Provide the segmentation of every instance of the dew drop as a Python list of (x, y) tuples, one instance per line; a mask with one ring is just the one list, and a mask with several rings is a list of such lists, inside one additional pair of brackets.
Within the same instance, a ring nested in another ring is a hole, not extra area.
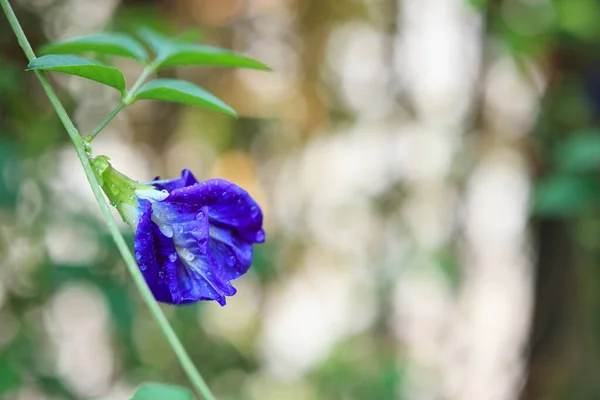
[(189, 250), (185, 248), (181, 248), (177, 251), (179, 251), (179, 255), (186, 261), (190, 262), (195, 258), (195, 254), (194, 254)]
[(251, 216), (252, 218), (256, 218), (258, 215), (260, 210), (259, 209), (257, 206), (252, 206), (250, 209)]
[(172, 227), (168, 225), (159, 225), (160, 230), (166, 237), (171, 238), (172, 238), (174, 233)]
[(233, 256), (229, 256), (231, 257), (228, 257), (226, 261), (229, 266), (233, 267), (236, 263), (236, 258)]
[(138, 260), (140, 260), (142, 256), (140, 252), (135, 252), (135, 256), (136, 260), (140, 261)]
[(205, 213), (202, 211), (200, 211), (197, 215), (196, 219), (199, 220), (201, 220), (205, 218)]
[(169, 259), (171, 262), (175, 262), (177, 259), (177, 255), (176, 253), (172, 253), (169, 255)]
[(231, 198), (231, 193), (226, 191), (224, 191), (221, 195), (222, 200), (229, 200), (227, 199)]
[(141, 271), (145, 271), (147, 268), (148, 267), (144, 264), (140, 264), (139, 267), (139, 268)]
[(265, 234), (263, 230), (261, 230), (256, 233), (255, 240), (257, 242), (261, 242), (265, 240)]

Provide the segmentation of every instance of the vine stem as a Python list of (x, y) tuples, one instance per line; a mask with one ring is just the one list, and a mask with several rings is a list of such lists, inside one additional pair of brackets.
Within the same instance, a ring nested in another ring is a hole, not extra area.
[[(108, 204), (103, 195), (89, 158), (86, 152), (84, 140), (80, 135), (61, 103), (44, 73), (40, 71), (34, 71), (49, 100), (66, 130), (74, 146), (79, 159), (82, 165), (91, 188), (116, 245), (124, 260), (138, 290), (164, 335), (171, 346), (185, 372), (200, 396), (207, 400), (216, 400), (192, 361), (147, 285), (143, 276), (112, 215)], [(0, 4), (29, 62), (36, 58), (32, 48), (8, 0), (0, 0)], [(133, 89), (130, 93), (134, 93)]]

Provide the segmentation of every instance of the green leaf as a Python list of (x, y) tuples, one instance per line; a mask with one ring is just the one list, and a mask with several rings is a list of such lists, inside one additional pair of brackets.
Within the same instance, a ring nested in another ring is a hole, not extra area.
[(190, 28), (182, 33), (176, 37), (177, 40), (181, 42), (196, 42), (200, 40), (204, 35), (204, 31), (198, 28)]
[(533, 205), (535, 213), (539, 215), (564, 217), (575, 215), (582, 211), (589, 206), (597, 202), (600, 197), (600, 188), (599, 184), (595, 179), (582, 177), (573, 175), (552, 175), (542, 180), (538, 185), (534, 194), (534, 201)]
[(148, 83), (139, 90), (135, 95), (132, 101), (143, 99), (152, 99), (176, 102), (204, 107), (214, 110), (219, 111), (232, 116), (237, 116), (236, 112), (229, 106), (223, 102), (218, 98), (200, 87), (187, 81), (175, 79), (157, 79)]
[(125, 80), (122, 74), (118, 69), (108, 66), (96, 61), (87, 59), (72, 55), (61, 55), (51, 54), (36, 58), (29, 63), (28, 70), (44, 70), (62, 72), (83, 77), (115, 88), (124, 93), (126, 87)]
[(155, 53), (157, 57), (157, 68), (163, 68), (172, 66), (195, 65), (206, 65), (228, 67), (236, 67), (263, 70), (271, 70), (266, 65), (242, 55), (218, 47), (188, 43), (183, 40), (171, 39), (156, 32), (148, 29), (144, 29), (139, 32), (142, 37), (149, 45)]
[(145, 62), (148, 58), (147, 54), (143, 46), (138, 42), (128, 35), (120, 33), (101, 33), (73, 38), (63, 41), (48, 44), (41, 48), (41, 52), (45, 54), (54, 53), (74, 53), (90, 51), (104, 54), (127, 57)]
[(143, 28), (139, 30), (139, 34), (141, 37), (148, 45), (158, 58), (167, 54), (168, 54), (170, 48), (177, 43), (165, 36), (153, 30), (147, 28)]
[(160, 67), (187, 65), (206, 65), (226, 67), (236, 67), (263, 70), (269, 70), (269, 67), (257, 61), (236, 53), (217, 47), (212, 46), (187, 43), (180, 43), (171, 47), (168, 54), (164, 55), (159, 62)]
[(182, 387), (157, 383), (143, 383), (138, 389), (131, 400), (193, 400), (191, 392), (187, 389)]
[(579, 134), (571, 137), (561, 144), (557, 149), (555, 156), (558, 167), (566, 171), (579, 172), (592, 170), (600, 167), (600, 134), (591, 132), (593, 133)]

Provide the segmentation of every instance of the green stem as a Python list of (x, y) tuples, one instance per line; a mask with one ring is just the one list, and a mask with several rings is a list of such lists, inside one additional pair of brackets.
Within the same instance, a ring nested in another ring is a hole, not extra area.
[[(216, 400), (196, 368), (147, 285), (144, 278), (112, 215), (108, 204), (103, 196), (92, 166), (85, 150), (84, 141), (68, 115), (43, 72), (34, 71), (40, 82), (59, 118), (63, 124), (73, 144), (91, 187), (113, 239), (125, 262), (137, 288), (150, 311), (176, 355), (182, 367), (199, 394), (206, 400)], [(8, 0), (0, 0), (0, 4), (15, 34), (29, 61), (35, 59), (35, 55), (10, 5)], [(143, 82), (137, 85), (136, 91)], [(133, 88), (130, 93), (134, 93)]]
[(133, 98), (137, 92), (151, 74), (155, 72), (156, 66), (153, 62), (147, 66), (143, 70), (139, 77), (131, 88), (127, 93), (122, 102), (126, 105), (130, 104)]
[(86, 136), (85, 140), (89, 143), (103, 130), (126, 105), (130, 104), (132, 100), (136, 93), (139, 89), (145, 82), (150, 75), (154, 72), (155, 68), (155, 64), (151, 64), (146, 66), (134, 84), (114, 110), (110, 113), (108, 117), (99, 124), (98, 126), (90, 135)]
[(112, 120), (126, 105), (123, 101), (121, 101), (114, 110), (110, 113), (108, 117), (102, 121), (94, 131), (89, 135), (85, 137), (85, 139), (88, 143), (92, 141)]

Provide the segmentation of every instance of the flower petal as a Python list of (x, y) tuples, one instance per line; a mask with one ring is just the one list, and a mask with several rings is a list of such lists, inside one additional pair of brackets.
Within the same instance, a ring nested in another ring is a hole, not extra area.
[(247, 272), (251, 265), (253, 252), (252, 243), (265, 241), (265, 235), (262, 226), (262, 213), (258, 205), (245, 190), (227, 180), (215, 179), (199, 183), (189, 170), (183, 170), (181, 178), (150, 182), (164, 196), (154, 197), (143, 196), (141, 191), (136, 192), (140, 206), (138, 228), (136, 232), (136, 254), (142, 271), (157, 300), (177, 304), (193, 302), (200, 300), (217, 300), (222, 306), (226, 302), (225, 297), (235, 294), (236, 290), (229, 282)]
[(209, 248), (211, 253), (215, 258), (223, 267), (225, 278), (231, 280), (236, 279), (246, 273), (251, 266), (253, 253), (252, 243), (245, 240), (240, 237), (237, 232), (228, 227), (221, 227), (211, 223), (209, 230), (210, 234)]
[(262, 227), (263, 218), (261, 209), (246, 191), (233, 183), (222, 179), (212, 179), (187, 187), (174, 189), (164, 202), (180, 203), (198, 207), (208, 206), (210, 220), (222, 225), (230, 226), (244, 239), (251, 242), (262, 242), (266, 239)]
[(200, 300), (217, 300), (221, 305), (225, 304), (225, 296), (232, 296), (236, 291), (227, 278), (222, 266), (214, 256), (207, 251), (209, 239), (209, 228), (208, 211), (206, 207), (194, 207), (184, 204), (161, 202), (155, 202), (153, 206), (152, 220), (156, 223), (159, 236), (164, 236), (167, 240), (163, 252), (168, 255), (168, 260), (176, 263), (168, 281), (174, 304), (185, 303)]
[(180, 257), (177, 272), (177, 284), (173, 294), (174, 304), (194, 302), (200, 300), (215, 300), (223, 307), (226, 303), (225, 295), (230, 296), (234, 295), (236, 292), (235, 288), (228, 282), (220, 280), (213, 271), (221, 269), (218, 263), (208, 252), (195, 257), (193, 262), (187, 262)]
[(194, 176), (191, 171), (187, 169), (183, 169), (181, 174), (181, 178), (177, 178), (169, 180), (159, 180), (158, 176), (150, 184), (156, 187), (161, 190), (166, 190), (170, 192), (175, 189), (193, 185), (199, 182), (197, 180)]
[(157, 300), (163, 302), (172, 303), (172, 298), (168, 284), (164, 265), (160, 263), (158, 258), (160, 253), (155, 245), (155, 236), (154, 228), (157, 226), (151, 221), (152, 209), (150, 201), (146, 200), (140, 200), (141, 216), (134, 237), (134, 245), (135, 255), (140, 269), (149, 287)]

